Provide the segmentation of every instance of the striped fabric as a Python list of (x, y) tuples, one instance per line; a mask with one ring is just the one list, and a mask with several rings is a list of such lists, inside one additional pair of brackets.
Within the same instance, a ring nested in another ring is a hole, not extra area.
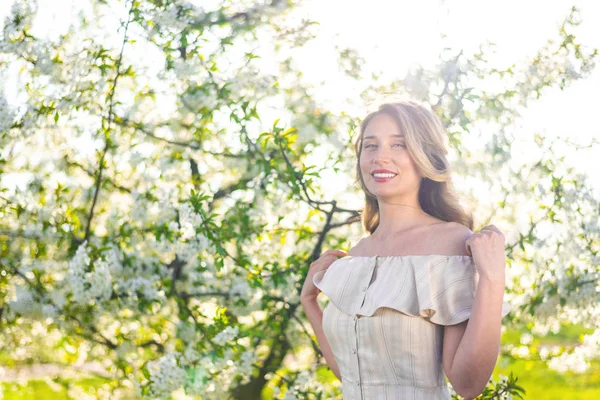
[[(430, 254), (398, 256), (346, 256), (335, 261), (327, 269), (317, 272), (313, 277), (313, 282), (330, 300), (323, 312), (323, 329), (341, 371), (343, 400), (415, 400), (450, 399), (442, 363), (443, 326), (456, 324), (469, 319), (478, 278), (473, 260), (471, 256)], [(503, 302), (502, 317), (512, 308)]]

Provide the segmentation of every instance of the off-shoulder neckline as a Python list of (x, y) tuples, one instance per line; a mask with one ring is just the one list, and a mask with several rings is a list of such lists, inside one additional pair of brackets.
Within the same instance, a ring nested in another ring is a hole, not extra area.
[(406, 258), (429, 257), (436, 257), (459, 258), (472, 258), (472, 256), (466, 255), (454, 255), (432, 254), (427, 254), (423, 255), (391, 255), (383, 256), (379, 255), (365, 256), (359, 256), (347, 255), (338, 259), (354, 258), (371, 259), (376, 258), (380, 259), (395, 258)]

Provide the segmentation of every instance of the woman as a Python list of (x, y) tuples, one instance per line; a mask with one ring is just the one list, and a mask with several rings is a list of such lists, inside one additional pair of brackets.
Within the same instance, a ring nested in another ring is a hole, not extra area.
[[(366, 203), (362, 213), (363, 228), (370, 234), (348, 251), (328, 250), (312, 263), (301, 294), (303, 307), (311, 323), (327, 363), (341, 381), (344, 400), (367, 399), (450, 399), (446, 376), (456, 392), (467, 399), (473, 399), (483, 391), (493, 371), (499, 351), (502, 319), (511, 309), (503, 300), (505, 277), (504, 235), (492, 224), (473, 234), (473, 220), (461, 207), (452, 191), (446, 132), (439, 119), (429, 108), (411, 101), (382, 105), (362, 121), (355, 147), (357, 158), (356, 178), (365, 194)], [(330, 298), (329, 304), (322, 311), (316, 300), (321, 290)]]

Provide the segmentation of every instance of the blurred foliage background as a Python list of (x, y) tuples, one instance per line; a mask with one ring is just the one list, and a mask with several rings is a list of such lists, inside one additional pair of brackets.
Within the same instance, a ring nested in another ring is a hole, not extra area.
[[(577, 31), (586, 18), (577, 7), (567, 7), (553, 34), (522, 62), (498, 66), (493, 43), (483, 42), (475, 52), (442, 43), (432, 64), (413, 64), (399, 77), (384, 73), (352, 46), (337, 46), (328, 54), (308, 50), (320, 33), (320, 22), (298, 1), (86, 0), (59, 9), (66, 17), (54, 23), (39, 23), (40, 9), (50, 3), (16, 0), (7, 6), (0, 43), (0, 205), (0, 394), (11, 399), (199, 398), (204, 399), (341, 399), (341, 384), (326, 366), (298, 298), (309, 264), (327, 249), (348, 250), (362, 234), (359, 217), (362, 198), (353, 180), (354, 156), (352, 146), (360, 119), (382, 101), (406, 97), (430, 104), (447, 127), (456, 183), (476, 218), (476, 230), (493, 221), (507, 236), (508, 281), (506, 299), (514, 309), (505, 319), (501, 356), (484, 398), (580, 399), (600, 396), (598, 275), (600, 270), (599, 205), (590, 172), (576, 169), (564, 155), (597, 150), (598, 138), (549, 137), (542, 132), (519, 129), (525, 111), (549, 93), (566, 90), (576, 82), (592, 82), (598, 50), (579, 40)], [(323, 99), (297, 62), (298, 56), (317, 65), (334, 61), (341, 94), (336, 104)], [(349, 2), (347, 7), (359, 9), (363, 4)]]

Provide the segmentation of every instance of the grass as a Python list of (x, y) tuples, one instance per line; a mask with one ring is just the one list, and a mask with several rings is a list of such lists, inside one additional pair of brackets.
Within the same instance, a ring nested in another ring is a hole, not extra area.
[(519, 379), (517, 383), (526, 390), (525, 399), (561, 400), (594, 400), (600, 398), (600, 363), (593, 364), (588, 372), (582, 374), (564, 373), (566, 374), (559, 373), (548, 368), (544, 362), (540, 361), (515, 360), (506, 367), (496, 367), (494, 374), (496, 378), (500, 374), (507, 376), (511, 370)]
[[(18, 382), (2, 382), (4, 389), (4, 399), (35, 400), (69, 400), (72, 398), (67, 395), (68, 391), (64, 386), (56, 385), (53, 387), (44, 380), (36, 380), (28, 380), (22, 384)], [(74, 384), (80, 387), (87, 392), (94, 391), (107, 381), (103, 379), (93, 378), (83, 378), (81, 379), (70, 379), (62, 381), (68, 384)]]
[[(510, 357), (500, 357), (493, 374), (496, 379), (500, 375), (508, 376), (511, 371), (519, 378), (517, 383), (526, 390), (525, 399), (556, 400), (590, 400), (600, 399), (600, 362), (593, 362), (585, 373), (578, 374), (570, 372), (560, 373), (547, 367), (546, 363), (540, 360), (514, 359)], [(575, 325), (563, 325), (558, 333), (550, 333), (543, 337), (534, 336), (533, 345), (538, 346), (573, 346), (580, 343), (582, 336), (594, 331)], [(508, 344), (519, 345), (521, 334), (527, 330), (512, 330), (505, 333), (502, 338), (502, 344)]]

